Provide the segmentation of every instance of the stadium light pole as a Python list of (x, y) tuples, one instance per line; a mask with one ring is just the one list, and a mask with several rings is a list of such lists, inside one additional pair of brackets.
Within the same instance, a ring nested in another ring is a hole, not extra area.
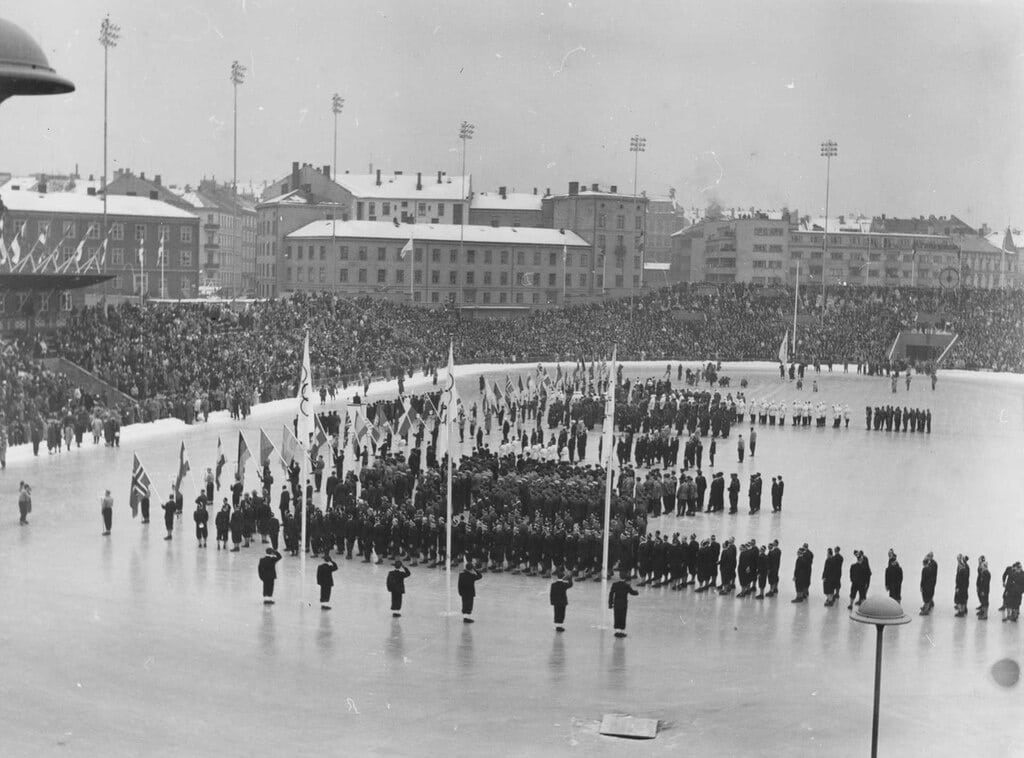
[[(638, 180), (638, 161), (640, 152), (645, 152), (646, 144), (646, 138), (635, 134), (631, 139), (630, 144), (630, 151), (634, 153), (634, 184), (633, 188), (634, 206), (634, 211), (636, 210), (637, 202)], [(643, 289), (644, 283), (644, 276), (646, 239), (642, 236), (641, 259), (641, 268), (639, 276), (640, 288)]]
[(855, 622), (875, 625), (877, 630), (874, 687), (874, 699), (871, 756), (877, 758), (878, 729), (880, 704), (880, 685), (883, 637), (885, 626), (901, 625), (909, 623), (911, 619), (903, 610), (898, 602), (888, 596), (877, 596), (868, 599), (851, 611), (850, 618)]
[[(463, 120), (460, 125), (459, 136), (462, 143), (461, 197), (464, 202), (466, 195), (465, 181), (466, 145), (467, 141), (472, 139), (475, 131), (475, 125), (467, 121)], [(460, 228), (460, 237), (459, 260), (462, 261), (464, 257), (463, 253), (464, 241), (464, 229), (469, 210), (469, 203), (467, 203), (461, 219)], [(460, 284), (460, 294), (462, 289)], [(460, 308), (462, 304), (460, 301)]]
[(338, 116), (342, 113), (345, 101), (338, 93), (334, 93), (332, 97), (332, 112), (334, 116), (333, 156), (333, 170), (336, 176), (338, 172), (337, 154)]
[(245, 79), (246, 67), (238, 62), (238, 60), (234, 60), (231, 65), (230, 74), (230, 79), (233, 85), (234, 96), (233, 119), (233, 175), (232, 190), (237, 195), (237, 102), (238, 86), (244, 83)]
[(104, 96), (103, 153), (103, 176), (102, 181), (103, 203), (102, 238), (106, 240), (107, 232), (107, 198), (108, 160), (108, 60), (110, 48), (116, 47), (121, 35), (120, 27), (111, 21), (109, 14), (102, 19), (99, 41), (104, 49)]
[(830, 169), (831, 159), (837, 156), (838, 147), (836, 141), (829, 140), (821, 143), (821, 156), (826, 158), (827, 165), (826, 178), (826, 193), (825, 216), (823, 235), (823, 245), (821, 275), (822, 281), (822, 325), (824, 322), (826, 287), (826, 276), (828, 233), (827, 229), (829, 213), (830, 179)]

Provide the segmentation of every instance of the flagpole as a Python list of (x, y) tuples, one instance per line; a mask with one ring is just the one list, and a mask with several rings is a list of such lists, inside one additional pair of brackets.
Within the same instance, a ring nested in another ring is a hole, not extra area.
[(451, 576), (452, 558), (452, 547), (453, 493), (452, 480), (453, 476), (452, 431), (452, 418), (454, 407), (453, 342), (450, 342), (450, 347), (448, 368), (449, 372), (450, 390), (448, 394), (448, 406), (445, 410), (447, 467), (446, 502), (446, 546), (445, 557), (446, 561), (447, 613), (452, 614), (452, 580)]
[(796, 279), (794, 297), (793, 320), (792, 352), (794, 360), (796, 355), (797, 316), (799, 289), (800, 260), (798, 258), (796, 265)]
[(567, 263), (567, 247), (563, 244), (563, 258), (562, 297), (562, 302), (564, 306), (566, 299), (566, 293), (567, 287), (566, 283)]
[(615, 393), (617, 381), (617, 344), (613, 348), (612, 360), (606, 393), (606, 416), (604, 422), (607, 428), (601, 430), (604, 437), (604, 443), (602, 452), (605, 466), (605, 499), (603, 541), (602, 550), (602, 591), (600, 600), (601, 606), (601, 628), (607, 628), (607, 609), (604, 602), (608, 589), (609, 559), (610, 524), (612, 485), (612, 472), (615, 406)]

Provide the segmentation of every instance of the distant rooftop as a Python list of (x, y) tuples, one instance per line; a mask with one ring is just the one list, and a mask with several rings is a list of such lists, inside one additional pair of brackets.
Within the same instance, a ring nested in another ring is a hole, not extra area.
[[(467, 175), (464, 183), (465, 195), (461, 176), (453, 177), (442, 172), (438, 182), (438, 173), (421, 173), (419, 182), (421, 188), (417, 190), (417, 173), (388, 174), (382, 171), (369, 174), (340, 174), (333, 177), (334, 181), (357, 198), (384, 199), (407, 199), (441, 201), (462, 201), (471, 193), (471, 177)], [(378, 185), (378, 174), (381, 180)]]
[[(102, 195), (91, 195), (72, 192), (43, 193), (1, 189), (0, 196), (10, 212), (25, 212), (78, 214), (95, 216), (102, 215), (104, 203)], [(195, 219), (195, 215), (162, 201), (136, 196), (112, 195), (107, 198), (107, 214), (113, 216), (128, 216)]]
[(536, 194), (526, 193), (508, 192), (503, 196), (498, 192), (478, 192), (473, 195), (470, 208), (474, 210), (503, 210), (542, 211), (542, 197)]
[(293, 240), (334, 238), (357, 239), (408, 240), (411, 236), (415, 241), (457, 243), (462, 239), (465, 244), (566, 246), (576, 248), (591, 248), (590, 244), (571, 231), (529, 227), (497, 227), (476, 225), (438, 224), (397, 224), (380, 221), (343, 221), (320, 220), (309, 223), (286, 236)]

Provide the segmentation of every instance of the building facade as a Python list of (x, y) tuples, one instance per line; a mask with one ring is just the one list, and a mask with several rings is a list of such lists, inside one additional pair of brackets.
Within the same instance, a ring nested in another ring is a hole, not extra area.
[(335, 177), (335, 182), (339, 188), (339, 201), (343, 208), (342, 220), (371, 221), (385, 221), (397, 223), (463, 224), (469, 221), (469, 199), (472, 195), (472, 177), (451, 177), (442, 171), (426, 175), (421, 172), (406, 174), (400, 171), (388, 175), (378, 170), (369, 174), (342, 174)]
[(470, 203), (469, 224), (496, 227), (541, 227), (543, 221), (542, 198), (534, 188), (533, 194), (525, 193), (508, 192), (506, 187), (499, 187), (497, 192), (484, 192), (474, 193)]
[(775, 219), (757, 216), (701, 222), (675, 235), (677, 257), (688, 265), (689, 275), (684, 281), (713, 283), (794, 284), (799, 276), (800, 284), (848, 285), (991, 288), (1017, 285), (1017, 256), (1007, 255), (976, 234), (940, 234), (860, 231), (861, 226), (838, 224), (826, 234), (819, 225), (792, 225), (789, 218)]
[(200, 257), (200, 286), (204, 292), (227, 297), (250, 297), (256, 295), (256, 216), (255, 203), (235, 195), (229, 187), (221, 186), (210, 180), (203, 180), (197, 191), (187, 188), (176, 193), (191, 205), (201, 224)]
[[(94, 304), (104, 297), (111, 301), (144, 295), (148, 298), (167, 297), (171, 298), (192, 297), (197, 295), (199, 220), (194, 214), (160, 201), (142, 197), (112, 195), (107, 198), (105, 235), (103, 198), (94, 194), (26, 192), (12, 190), (0, 192), (5, 207), (4, 242), (9, 252), (17, 233), (24, 258), (30, 256), (37, 264), (48, 257), (59, 265), (70, 260), (82, 244), (82, 265), (94, 256), (103, 259), (102, 271), (114, 276), (113, 280), (95, 288), (74, 291), (75, 304)], [(104, 238), (108, 239), (105, 257), (102, 251)]]
[(589, 296), (626, 296), (644, 286), (643, 245), (648, 198), (620, 193), (614, 185), (604, 192), (596, 183), (583, 190), (578, 182), (570, 182), (565, 195), (546, 195), (542, 200), (542, 226), (553, 229), (572, 231), (591, 246), (585, 264), (587, 280), (586, 290)]
[[(282, 292), (325, 291), (344, 296), (369, 295), (398, 301), (430, 305), (451, 304), (465, 308), (524, 308), (558, 304), (585, 296), (589, 290), (589, 261), (591, 245), (572, 232), (549, 229), (440, 224), (416, 224), (398, 225), (388, 222), (317, 220), (286, 235), (280, 268), (283, 274)], [(401, 255), (412, 238), (413, 254)]]

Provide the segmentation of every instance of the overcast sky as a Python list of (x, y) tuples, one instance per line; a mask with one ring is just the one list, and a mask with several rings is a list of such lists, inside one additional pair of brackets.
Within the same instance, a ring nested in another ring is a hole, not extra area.
[(705, 206), (713, 196), (728, 207), (793, 208), (815, 215), (824, 209), (825, 167), (818, 143), (831, 137), (840, 147), (832, 166), (831, 208), (834, 212), (957, 215), (974, 224), (1024, 224), (1024, 2), (756, 2), (466, 0), (430, 1), (109, 0), (104, 4), (63, 0), (8, 0), (0, 13), (39, 40), (55, 69), (78, 86), (69, 96), (13, 99), (0, 106), (0, 171), (102, 173), (103, 50), (97, 40), (101, 16), (108, 10), (124, 36), (110, 56), (110, 164), (183, 184), (208, 175), (230, 181), (232, 101), (229, 67), (235, 57), (250, 69), (239, 94), (239, 179), (259, 181), (282, 177), (294, 161), (332, 163), (332, 92), (347, 98), (339, 124), (339, 163), (342, 170), (460, 171), (458, 128), (463, 118), (477, 124), (466, 158), (476, 188), (564, 189), (569, 179), (632, 188), (633, 164), (628, 142), (634, 133), (648, 138), (640, 163), (640, 188), (662, 196), (673, 186), (684, 204)]

